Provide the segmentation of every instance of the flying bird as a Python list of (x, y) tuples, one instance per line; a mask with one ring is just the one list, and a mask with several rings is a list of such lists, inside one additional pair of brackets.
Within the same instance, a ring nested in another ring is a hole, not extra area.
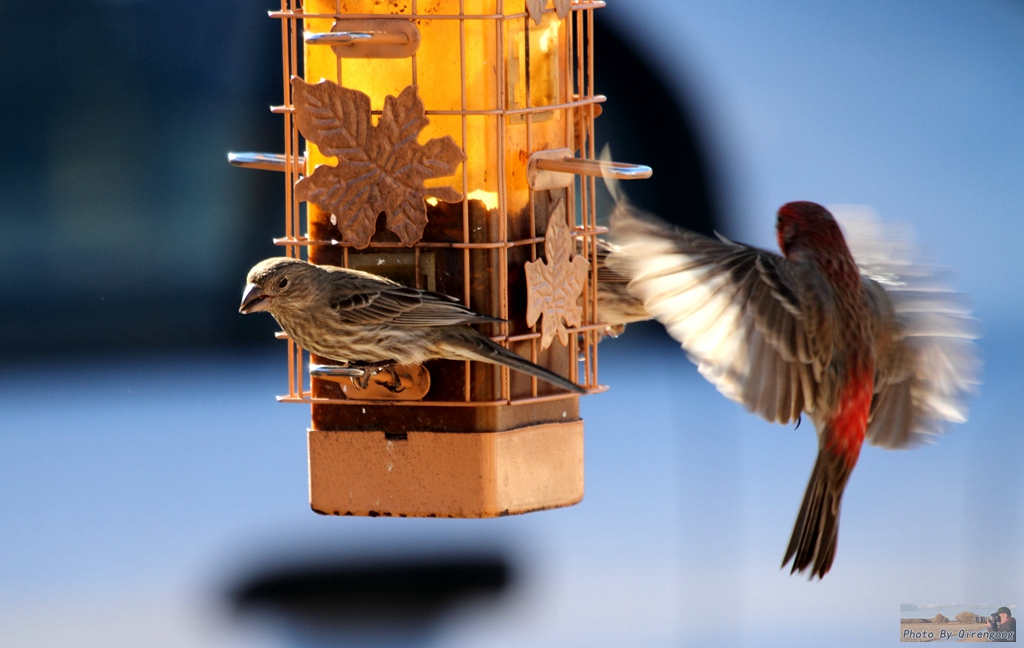
[(507, 366), (578, 394), (587, 393), (584, 388), (515, 354), (468, 325), (476, 323), (500, 322), (504, 320), (476, 313), (446, 295), (404, 286), (381, 276), (345, 268), (315, 265), (299, 259), (278, 257), (263, 260), (250, 269), (239, 312), (245, 314), (267, 310), (288, 335), (303, 348), (323, 357), (377, 370), (399, 364), (417, 364), (433, 359), (471, 360)]
[(810, 570), (810, 578), (825, 576), (835, 557), (842, 494), (865, 441), (887, 448), (903, 448), (941, 430), (944, 423), (966, 421), (964, 398), (978, 382), (979, 365), (975, 344), (977, 324), (958, 295), (939, 284), (935, 269), (913, 263), (909, 247), (888, 239), (873, 225), (848, 241), (831, 212), (813, 202), (791, 202), (779, 208), (776, 229), (781, 255), (720, 237), (716, 239), (661, 223), (620, 200), (610, 222), (612, 240), (618, 246), (607, 261), (610, 268), (630, 279), (629, 290), (682, 346), (701, 374), (727, 396), (769, 421), (788, 424), (806, 414), (817, 429), (818, 453), (782, 565), (793, 561), (791, 573)]

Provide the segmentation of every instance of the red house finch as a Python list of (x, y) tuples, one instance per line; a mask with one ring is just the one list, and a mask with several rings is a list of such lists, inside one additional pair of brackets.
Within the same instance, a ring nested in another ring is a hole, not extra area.
[(612, 238), (621, 246), (608, 261), (612, 268), (631, 278), (630, 289), (683, 347), (700, 372), (722, 392), (768, 420), (786, 423), (808, 413), (817, 430), (819, 451), (782, 566), (793, 560), (792, 573), (810, 568), (812, 577), (827, 574), (835, 556), (842, 493), (865, 440), (889, 448), (905, 447), (926, 433), (936, 432), (944, 421), (966, 421), (962, 398), (975, 382), (974, 322), (949, 292), (931, 283), (928, 272), (887, 254), (886, 243), (876, 241), (865, 246), (867, 260), (859, 267), (836, 221), (826, 209), (811, 202), (792, 202), (779, 209), (776, 236), (783, 256), (723, 239), (718, 240), (637, 217), (630, 207), (621, 202), (611, 220)]
[(436, 358), (479, 361), (502, 365), (527, 373), (575, 393), (587, 393), (582, 387), (513, 353), (467, 325), (471, 323), (498, 322), (503, 320), (475, 313), (448, 296), (403, 286), (383, 277), (350, 269), (314, 265), (298, 259), (270, 258), (255, 265), (248, 274), (248, 282), (239, 311), (245, 314), (268, 310), (285, 332), (304, 349), (334, 360), (380, 367), (397, 364), (417, 364)]

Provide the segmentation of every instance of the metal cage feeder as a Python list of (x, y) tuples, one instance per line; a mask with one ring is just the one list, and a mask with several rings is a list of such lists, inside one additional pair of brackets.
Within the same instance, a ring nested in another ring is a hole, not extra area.
[[(596, 161), (593, 123), (605, 98), (593, 92), (593, 12), (604, 2), (556, 0), (551, 8), (542, 0), (286, 0), (270, 16), (281, 21), (284, 103), (270, 109), (284, 117), (284, 154), (230, 154), (233, 165), (284, 172), (286, 197), (285, 236), (275, 240), (290, 257), (373, 272), (410, 286), (452, 295), (474, 311), (507, 320), (480, 330), (520, 355), (595, 392), (607, 389), (598, 383), (598, 344), (604, 326), (597, 321), (596, 249), (595, 178), (603, 173), (622, 178), (647, 177), (647, 167)], [(308, 434), (311, 507), (324, 515), (490, 517), (571, 505), (583, 498), (583, 429), (578, 397), (508, 368), (477, 362), (434, 360), (421, 367), (400, 367), (401, 389), (394, 392), (370, 381), (364, 390), (352, 376), (362, 372), (306, 353), (288, 339), (288, 393), (278, 400), (311, 404), (312, 422)], [(339, 131), (365, 138), (362, 145), (339, 143)], [(403, 174), (412, 166), (427, 168), (412, 182)], [(337, 176), (346, 178), (344, 189), (330, 183)]]

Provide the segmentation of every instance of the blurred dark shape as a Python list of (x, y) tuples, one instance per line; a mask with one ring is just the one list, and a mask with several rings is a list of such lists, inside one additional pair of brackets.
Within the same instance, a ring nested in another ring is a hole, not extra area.
[(492, 597), (503, 592), (512, 580), (511, 567), (501, 555), (463, 555), (381, 558), (364, 561), (324, 561), (274, 569), (238, 586), (229, 594), (234, 607), (240, 613), (275, 618), (282, 622), (299, 645), (345, 645), (349, 642), (378, 645), (399, 642), (407, 646), (425, 642), (441, 619), (457, 605), (471, 600)]
[(0, 356), (218, 344), (248, 339), (269, 339), (273, 325), (242, 324), (235, 308), (245, 271), (254, 261), (277, 252), (270, 239), (282, 229), (283, 181), (278, 174), (231, 169), (224, 159), (229, 148), (275, 151), (282, 147), (281, 116), (269, 113), (269, 105), (280, 102), (280, 24), (265, 13), (279, 4), (272, 1), (226, 0), (201, 6), (181, 0), (83, 0), (62, 3), (43, 18), (36, 7), (22, 3), (0, 3), (0, 136), (0, 271), (6, 278), (4, 318), (0, 322)]
[(715, 230), (722, 231), (715, 183), (701, 139), (700, 129), (685, 101), (669, 88), (679, 88), (679, 83), (665, 83), (660, 72), (643, 50), (644, 44), (637, 35), (626, 32), (603, 11), (596, 11), (594, 23), (596, 91), (608, 97), (596, 122), (597, 150), (609, 143), (614, 160), (648, 165), (654, 169), (651, 179), (623, 182), (622, 186), (631, 202), (669, 222), (709, 235)]

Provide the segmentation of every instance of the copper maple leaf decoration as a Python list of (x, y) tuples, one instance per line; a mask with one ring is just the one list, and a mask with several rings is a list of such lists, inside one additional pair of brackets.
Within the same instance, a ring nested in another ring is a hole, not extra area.
[[(542, 16), (547, 0), (527, 0), (526, 4), (529, 17), (534, 20), (535, 24), (540, 25), (542, 20)], [(564, 19), (570, 10), (571, 0), (553, 0), (555, 9), (559, 19)]]
[(297, 197), (315, 204), (336, 217), (332, 219), (346, 240), (357, 248), (366, 248), (374, 234), (378, 214), (385, 211), (387, 228), (398, 235), (403, 244), (410, 247), (421, 238), (427, 222), (425, 199), (429, 196), (448, 202), (459, 202), (464, 197), (451, 187), (423, 187), (423, 180), (452, 175), (460, 163), (466, 160), (466, 155), (450, 136), (432, 139), (421, 145), (417, 140), (420, 131), (429, 123), (415, 85), (407, 86), (397, 97), (387, 96), (378, 123), (372, 125), (369, 95), (326, 80), (311, 85), (296, 76), (291, 79), (296, 123), (302, 136), (317, 146), (324, 155), (338, 157), (337, 166), (321, 165), (295, 185)]
[(586, 281), (590, 263), (582, 256), (574, 254), (574, 241), (566, 221), (566, 211), (564, 199), (559, 198), (550, 215), (544, 243), (545, 261), (532, 261), (525, 264), (528, 297), (527, 312), (527, 324), (532, 327), (543, 314), (541, 345), (542, 351), (550, 346), (556, 333), (563, 347), (568, 344), (568, 327), (582, 325), (582, 304), (580, 300)]

